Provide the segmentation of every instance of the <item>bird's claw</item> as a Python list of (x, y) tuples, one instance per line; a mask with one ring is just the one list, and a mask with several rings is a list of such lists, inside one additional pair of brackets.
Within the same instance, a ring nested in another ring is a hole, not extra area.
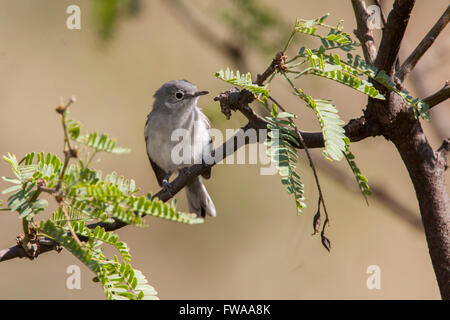
[(162, 186), (163, 190), (167, 192), (172, 198), (173, 196), (173, 195), (170, 190), (171, 189), (171, 185), (168, 181), (167, 179), (163, 179), (162, 184)]

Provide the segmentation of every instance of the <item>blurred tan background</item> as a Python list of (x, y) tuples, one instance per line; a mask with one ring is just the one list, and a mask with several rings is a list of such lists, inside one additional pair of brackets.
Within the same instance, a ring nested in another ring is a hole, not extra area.
[[(299, 170), (306, 188), (307, 210), (300, 216), (296, 215), (294, 201), (285, 191), (278, 176), (260, 176), (258, 165), (219, 165), (213, 168), (213, 178), (205, 183), (217, 207), (218, 216), (201, 225), (188, 226), (149, 217), (147, 229), (125, 228), (117, 232), (132, 249), (133, 266), (144, 273), (163, 299), (438, 299), (439, 294), (420, 221), (416, 198), (407, 173), (393, 145), (378, 137), (351, 145), (359, 166), (371, 184), (379, 186), (414, 215), (406, 219), (374, 198), (369, 198), (370, 206), (366, 205), (355, 184), (349, 187), (341, 184), (320, 168), (322, 162), (317, 162), (331, 220), (328, 235), (332, 242), (331, 254), (323, 248), (318, 237), (312, 237), (312, 218), (316, 210), (317, 196), (314, 181), (303, 154)], [(78, 101), (71, 109), (71, 117), (80, 121), (86, 129), (105, 132), (118, 139), (119, 145), (133, 149), (130, 154), (122, 156), (100, 155), (102, 161), (95, 165), (105, 173), (114, 170), (127, 177), (134, 178), (143, 192), (159, 190), (145, 152), (143, 129), (146, 115), (151, 109), (153, 93), (164, 81), (186, 78), (211, 94), (200, 99), (200, 105), (218, 129), (237, 128), (245, 123), (242, 116), (235, 114), (227, 122), (213, 96), (229, 87), (213, 76), (215, 71), (232, 65), (232, 61), (187, 27), (163, 0), (143, 1), (139, 15), (120, 20), (112, 37), (106, 42), (100, 39), (92, 18), (92, 1), (0, 0), (0, 154), (13, 153), (19, 158), (31, 151), (62, 152), (62, 133), (55, 109), (61, 96), (75, 95)], [(47, 253), (32, 261), (17, 259), (0, 263), (0, 299), (104, 299), (102, 288), (91, 281), (93, 274), (64, 250), (61, 254)], [(296, 17), (311, 19), (330, 11), (329, 24), (345, 19), (345, 30), (352, 34), (355, 24), (350, 1), (314, 1), (264, 0), (267, 6), (274, 9), (289, 24), (293, 24)], [(361, 115), (366, 98), (348, 88), (310, 76), (297, 83), (313, 96), (334, 100), (344, 121)], [(407, 32), (401, 58), (414, 48), (446, 8), (448, 0), (417, 1)], [(419, 64), (433, 69), (426, 77), (426, 95), (440, 89), (449, 73), (449, 31), (445, 30)], [(297, 101), (282, 81), (273, 81), (272, 94), (290, 110), (300, 115), (299, 123), (304, 130), (317, 130), (318, 126), (313, 114)], [(187, 3), (221, 38), (232, 39), (217, 17), (226, 1), (195, 0)], [(1, 212), (0, 217), (0, 249), (12, 246), (21, 229), (16, 213)], [(265, 69), (271, 60), (270, 55), (261, 55), (249, 46), (245, 48), (248, 69), (255, 75)], [(66, 290), (66, 268), (72, 264), (80, 264), (82, 272), (82, 290)], [(65, 9), (72, 3), (81, 7), (81, 30), (67, 30)], [(381, 290), (368, 290), (366, 285), (368, 265), (378, 265), (381, 269)], [(438, 147), (441, 140), (432, 124), (426, 123), (424, 127), (433, 146)], [(419, 77), (419, 81), (407, 83), (411, 92), (422, 97), (418, 87), (425, 78)], [(1, 162), (0, 176), (10, 176), (8, 164)], [(183, 190), (178, 196), (180, 209), (187, 209)], [(342, 162), (335, 166), (350, 175), (350, 169)], [(435, 108), (445, 112), (449, 105), (444, 103)], [(314, 158), (320, 160), (321, 150), (313, 150)], [(391, 6), (391, 1), (385, 1), (385, 10)], [(8, 185), (0, 180), (0, 190)]]

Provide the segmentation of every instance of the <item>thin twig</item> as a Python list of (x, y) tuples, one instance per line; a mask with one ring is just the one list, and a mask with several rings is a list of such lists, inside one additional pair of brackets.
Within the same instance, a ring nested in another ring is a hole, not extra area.
[[(64, 162), (62, 170), (60, 174), (56, 188), (56, 193), (60, 190), (65, 173), (71, 158), (77, 158), (77, 150), (71, 147), (66, 120), (67, 122), (66, 115), (67, 111), (70, 105), (76, 101), (75, 97), (71, 97), (65, 106), (60, 105), (56, 110), (57, 113), (61, 115), (61, 121), (63, 129), (64, 137)], [(65, 148), (67, 144), (67, 149)]]
[(72, 226), (70, 221), (70, 217), (64, 205), (64, 196), (61, 191), (61, 187), (63, 182), (64, 176), (71, 158), (77, 158), (77, 150), (71, 147), (67, 125), (67, 120), (66, 118), (68, 107), (77, 100), (73, 97), (71, 97), (68, 102), (65, 106), (60, 106), (55, 110), (61, 115), (61, 119), (64, 135), (64, 164), (59, 177), (57, 185), (53, 194), (54, 197), (65, 217), (67, 225), (71, 233), (75, 240), (81, 247), (83, 246), (80, 240), (74, 230)]
[[(309, 163), (309, 164), (312, 169), (315, 180), (319, 195), (319, 199), (318, 200), (319, 206), (318, 210), (320, 210), (320, 203), (322, 204), (324, 211), (325, 215), (325, 219), (323, 224), (322, 229), (321, 235), (324, 236), (324, 232), (326, 227), (329, 222), (329, 216), (327, 211), (325, 202), (317, 172), (313, 161), (308, 148), (302, 136), (301, 132), (297, 129), (296, 130), (297, 136), (307, 156)], [(281, 110), (285, 112), (287, 110), (281, 106), (273, 97), (269, 96), (269, 100), (270, 98)], [(294, 124), (293, 120), (289, 117), (290, 124)]]
[(383, 28), (386, 24), (386, 18), (382, 9), (382, 6), (380, 1), (379, 0), (375, 0), (375, 4), (380, 8), (380, 13), (383, 24)]
[[(379, 7), (380, 11), (381, 18), (383, 25), (383, 29), (382, 27), (383, 31), (386, 24), (386, 17), (383, 10), (381, 2), (379, 0), (375, 0), (375, 4)], [(399, 70), (400, 68), (400, 61), (398, 55), (397, 58), (395, 62), (395, 70)]]
[(408, 57), (402, 65), (400, 69), (396, 74), (396, 77), (401, 81), (403, 81), (406, 75), (410, 73), (421, 58), (434, 42), (441, 32), (447, 25), (450, 19), (450, 4), (445, 11), (419, 44)]
[[(300, 142), (303, 147), (308, 158), (309, 164), (312, 169), (315, 180), (319, 195), (319, 202), (321, 202), (324, 210), (325, 216), (325, 220), (323, 225), (321, 235), (323, 239), (326, 227), (329, 223), (329, 216), (327, 211), (325, 202), (323, 194), (321, 188), (320, 183), (316, 169), (308, 148), (303, 138), (302, 134), (296, 127), (292, 119), (289, 118), (289, 121), (295, 126), (297, 135)], [(294, 90), (299, 94), (301, 94), (286, 74), (282, 73), (283, 75)], [(269, 97), (272, 101), (279, 106), (281, 110), (286, 111), (282, 106), (271, 97)], [(320, 210), (320, 208), (317, 209)]]
[(393, 5), (393, 9), (389, 13), (383, 32), (383, 36), (380, 43), (376, 57), (372, 64), (380, 70), (384, 70), (388, 75), (392, 75), (395, 68), (395, 63), (398, 58), (398, 53), (409, 21), (410, 15), (415, 3), (415, 0), (396, 0)]
[(60, 114), (61, 116), (61, 120), (63, 128), (64, 136), (64, 143), (68, 145), (68, 150), (75, 150), (73, 149), (72, 149), (70, 144), (70, 140), (68, 136), (68, 132), (66, 122), (66, 112), (72, 103), (73, 104), (76, 100), (74, 96), (70, 97), (66, 105), (61, 105), (57, 107), (56, 112)]
[(429, 96), (421, 100), (424, 102), (431, 108), (444, 101), (450, 98), (450, 82), (448, 79), (440, 90)]
[(67, 225), (71, 233), (71, 234), (80, 247), (83, 247), (83, 245), (79, 238), (78, 237), (71, 224), (71, 222), (70, 217), (64, 204), (63, 198), (59, 197), (57, 196), (59, 195), (55, 195), (55, 199), (58, 203), (59, 207), (65, 216)]
[(362, 0), (352, 0), (351, 2), (354, 10), (357, 28), (354, 32), (357, 37), (360, 41), (364, 56), (367, 63), (372, 64), (375, 59), (377, 52), (372, 32), (369, 28), (367, 23), (370, 16), (365, 7)]
[(296, 32), (296, 29), (294, 29), (291, 34), (283, 50), (284, 54), (285, 53), (289, 46)]
[(268, 78), (278, 70), (282, 69), (285, 66), (286, 62), (286, 56), (283, 51), (279, 51), (275, 56), (271, 63), (262, 74), (257, 74), (257, 78), (255, 82), (256, 85), (262, 86), (267, 78)]

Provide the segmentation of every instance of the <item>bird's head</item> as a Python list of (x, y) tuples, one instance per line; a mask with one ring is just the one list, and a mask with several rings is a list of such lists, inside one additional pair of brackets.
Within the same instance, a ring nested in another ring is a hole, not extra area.
[(155, 99), (155, 105), (165, 106), (170, 110), (179, 110), (192, 105), (195, 105), (197, 100), (199, 96), (204, 95), (209, 93), (206, 91), (198, 91), (197, 87), (188, 81), (186, 80), (174, 80), (165, 83), (158, 89), (154, 95)]

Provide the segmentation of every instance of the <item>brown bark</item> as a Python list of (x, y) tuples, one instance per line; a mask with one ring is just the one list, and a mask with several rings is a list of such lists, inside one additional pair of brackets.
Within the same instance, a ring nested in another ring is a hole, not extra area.
[[(380, 91), (388, 98), (384, 101), (370, 99), (364, 114), (369, 126), (374, 125), (379, 126), (381, 134), (387, 139), (394, 143), (408, 171), (416, 193), (431, 259), (440, 291), (443, 299), (450, 299), (450, 207), (445, 178), (446, 162), (446, 157), (449, 147), (448, 138), (436, 153), (429, 144), (423, 131), (419, 120), (415, 119), (412, 111), (403, 101), (400, 97), (380, 86), (375, 84)], [(396, 0), (390, 13), (384, 29), (379, 51), (375, 60), (375, 65), (378, 69), (386, 71), (398, 85), (403, 86), (400, 79), (394, 79), (393, 73), (400, 45), (414, 4), (414, 0)], [(409, 72), (415, 65), (416, 61), (410, 67)]]
[(434, 152), (428, 143), (419, 123), (404, 126), (405, 132), (409, 130), (409, 134), (405, 138), (397, 137), (393, 141), (397, 148), (408, 171), (414, 186), (419, 205), (430, 255), (440, 290), (443, 299), (450, 299), (450, 207), (449, 198), (446, 186), (445, 175), (446, 162), (443, 150)]

